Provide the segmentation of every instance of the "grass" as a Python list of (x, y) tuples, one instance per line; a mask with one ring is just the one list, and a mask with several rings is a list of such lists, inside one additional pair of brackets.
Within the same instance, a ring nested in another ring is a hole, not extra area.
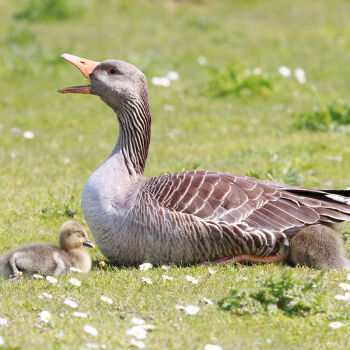
[[(17, 245), (34, 241), (55, 242), (58, 227), (72, 215), (81, 220), (80, 193), (89, 174), (108, 156), (116, 139), (116, 118), (108, 107), (92, 96), (63, 96), (56, 93), (57, 88), (84, 83), (81, 74), (58, 57), (66, 52), (99, 61), (112, 57), (129, 61), (144, 71), (149, 81), (154, 76), (161, 76), (172, 70), (179, 72), (180, 78), (167, 89), (149, 84), (150, 99), (153, 121), (151, 146), (146, 171), (146, 176), (155, 176), (164, 172), (195, 168), (227, 171), (313, 187), (341, 189), (349, 186), (350, 152), (348, 129), (344, 126), (311, 130), (305, 123), (296, 128), (294, 115), (311, 115), (315, 104), (315, 90), (328, 107), (334, 100), (348, 102), (350, 45), (349, 2), (345, 0), (326, 0), (321, 2), (268, 0), (232, 1), (227, 0), (157, 1), (94, 0), (70, 2), (61, 0), (56, 2), (27, 0), (19, 4), (9, 1), (0, 3), (0, 143), (0, 221), (1, 253)], [(220, 309), (217, 303), (233, 290), (258, 291), (274, 279), (279, 280), (290, 266), (218, 266), (216, 274), (210, 277), (205, 266), (171, 267), (168, 273), (175, 280), (163, 282), (161, 267), (142, 273), (135, 268), (110, 266), (100, 267), (98, 263), (103, 257), (97, 250), (93, 253), (94, 265), (91, 274), (76, 276), (83, 282), (80, 288), (69, 285), (71, 275), (62, 277), (56, 286), (40, 280), (28, 279), (18, 282), (0, 281), (0, 316), (8, 319), (9, 327), (0, 327), (0, 333), (9, 349), (86, 349), (86, 343), (106, 344), (107, 348), (127, 349), (130, 338), (125, 333), (133, 316), (142, 317), (158, 328), (149, 333), (145, 342), (148, 349), (203, 349), (206, 343), (221, 345), (225, 349), (345, 349), (350, 347), (348, 334), (349, 318), (344, 301), (335, 300), (333, 295), (341, 293), (338, 284), (347, 280), (344, 272), (328, 272), (321, 279), (325, 286), (309, 293), (316, 298), (321, 292), (323, 312), (304, 317), (264, 311), (242, 316)], [(307, 84), (299, 84), (294, 77), (285, 78), (278, 74), (278, 68), (283, 65), (306, 70)], [(63, 297), (72, 297), (79, 305), (78, 311), (89, 312), (88, 320), (71, 318), (72, 309), (63, 305)], [(202, 311), (191, 317), (174, 308), (176, 304), (200, 305)], [(37, 316), (44, 309), (53, 314), (52, 326), (45, 327)], [(306, 280), (317, 272), (306, 268), (294, 268), (297, 279)], [(87, 323), (98, 329), (99, 335), (95, 338), (81, 331)], [(244, 76), (245, 69), (253, 73), (255, 68), (261, 68), (261, 78)], [(342, 321), (346, 326), (333, 331), (328, 325), (331, 321)], [(114, 299), (112, 306), (99, 302), (100, 294)], [(141, 286), (141, 276), (153, 278), (153, 285)], [(190, 274), (199, 279), (199, 285), (193, 285), (184, 278)], [(53, 294), (54, 300), (36, 298), (44, 291)], [(202, 296), (214, 300), (214, 305), (200, 304)], [(28, 130), (34, 132), (34, 139), (26, 139), (21, 135)], [(200, 65), (196, 59), (204, 55), (208, 64)], [(239, 79), (231, 79), (230, 70), (238, 73)], [(347, 238), (348, 225), (341, 228)]]

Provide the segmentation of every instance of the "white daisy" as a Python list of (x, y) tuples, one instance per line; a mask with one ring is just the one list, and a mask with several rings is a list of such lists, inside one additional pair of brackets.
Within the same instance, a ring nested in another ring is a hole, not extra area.
[(339, 286), (341, 288), (344, 290), (350, 290), (350, 284), (344, 283), (340, 283)]
[(0, 346), (5, 344), (5, 343), (2, 336), (0, 336)]
[(190, 315), (194, 315), (200, 311), (200, 309), (198, 306), (190, 305), (189, 305), (184, 308), (184, 310), (185, 312)]
[(38, 274), (33, 274), (33, 277), (37, 279), (43, 279), (43, 276)]
[(74, 301), (70, 299), (66, 298), (65, 297), (64, 304), (69, 306), (73, 308), (77, 308), (78, 306), (78, 304)]
[(185, 278), (190, 282), (193, 284), (198, 284), (198, 280), (193, 277), (194, 276), (187, 275)]
[(51, 283), (53, 284), (57, 284), (57, 278), (50, 276), (46, 276), (46, 280)]
[(167, 77), (152, 77), (151, 81), (153, 85), (165, 87), (169, 87), (171, 82), (169, 78)]
[(213, 305), (213, 302), (209, 299), (205, 297), (204, 296), (201, 300), (202, 303), (205, 303), (209, 305)]
[(333, 297), (337, 300), (346, 300), (346, 296), (344, 295), (336, 295)]
[(43, 295), (43, 297), (51, 299), (53, 298), (52, 295), (44, 292), (42, 295)]
[(168, 272), (169, 267), (167, 265), (163, 265), (162, 264), (161, 269), (166, 272), (167, 270)]
[(223, 350), (223, 348), (221, 346), (217, 345), (210, 344), (206, 344), (204, 348), (204, 350)]
[(27, 139), (33, 139), (34, 137), (34, 133), (30, 131), (26, 131), (23, 133), (23, 137)]
[(329, 326), (333, 329), (337, 329), (342, 327), (345, 325), (341, 322), (337, 321), (338, 322), (333, 322), (329, 323)]
[(183, 306), (178, 304), (174, 306), (176, 307), (175, 308), (179, 310), (183, 310), (186, 308)]
[(280, 68), (279, 66), (279, 72), (282, 76), (286, 77), (290, 77), (291, 73), (291, 72), (290, 68), (289, 68), (285, 66), (281, 66)]
[(69, 281), (72, 285), (80, 287), (81, 285), (81, 281), (78, 280), (74, 278), (70, 278)]
[(151, 285), (152, 283), (153, 285), (153, 281), (149, 278), (142, 277), (141, 281), (146, 283), (147, 284)]
[(138, 339), (145, 339), (147, 335), (147, 331), (143, 328), (140, 326), (135, 326), (130, 329), (126, 331), (126, 334), (134, 337)]
[(208, 268), (208, 272), (210, 275), (214, 275), (217, 271), (209, 267)]
[(197, 57), (197, 61), (199, 65), (204, 66), (207, 62), (207, 61), (206, 57), (202, 56), (198, 56), (200, 57)]
[(48, 323), (51, 319), (51, 315), (49, 311), (43, 310), (45, 311), (42, 311), (39, 315), (39, 316), (41, 320), (42, 321), (46, 323)]
[(153, 267), (154, 266), (150, 263), (146, 263), (148, 262), (144, 263), (140, 265), (139, 266), (139, 270), (142, 271), (146, 271)]
[(0, 326), (7, 326), (8, 324), (8, 322), (6, 318), (0, 318)]
[(179, 78), (180, 77), (178, 72), (173, 71), (169, 71), (166, 76), (169, 79), (175, 81), (177, 81)]
[(83, 318), (87, 318), (87, 313), (82, 312), (78, 312), (76, 311), (72, 313), (72, 316), (75, 317)]
[(108, 304), (112, 304), (113, 303), (112, 299), (109, 298), (105, 296), (100, 296), (100, 300), (106, 302)]
[(258, 67), (254, 68), (252, 71), (253, 75), (261, 75), (263, 71), (262, 68)]
[(142, 341), (132, 338), (130, 341), (130, 345), (136, 347), (140, 349), (144, 349), (145, 347), (144, 341), (143, 343)]
[(306, 82), (306, 76), (305, 71), (301, 68), (297, 68), (296, 70), (295, 68), (294, 74), (297, 81), (301, 84), (305, 84)]
[(139, 318), (133, 317), (130, 321), (132, 324), (140, 326), (140, 325), (144, 325), (145, 323), (145, 321), (143, 319)]
[(173, 277), (171, 277), (165, 274), (163, 274), (162, 277), (164, 281), (167, 280), (173, 280)]
[(83, 273), (82, 272), (82, 270), (78, 268), (74, 267), (70, 267), (70, 271), (75, 272)]
[(89, 325), (84, 325), (83, 329), (84, 329), (85, 332), (95, 337), (99, 334), (98, 333), (97, 329), (96, 329), (93, 327)]

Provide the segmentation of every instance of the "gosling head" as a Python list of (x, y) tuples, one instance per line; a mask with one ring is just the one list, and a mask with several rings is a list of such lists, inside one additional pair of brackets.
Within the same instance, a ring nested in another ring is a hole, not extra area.
[(78, 221), (73, 219), (64, 223), (60, 229), (59, 240), (59, 244), (61, 248), (65, 250), (69, 250), (83, 246), (83, 245), (88, 247), (95, 248), (94, 244), (90, 240), (83, 225)]

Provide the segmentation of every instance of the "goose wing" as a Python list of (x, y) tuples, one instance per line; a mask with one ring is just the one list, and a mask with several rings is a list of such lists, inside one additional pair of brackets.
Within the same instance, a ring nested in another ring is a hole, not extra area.
[(337, 222), (350, 220), (350, 191), (327, 191), (282, 185), (274, 182), (258, 180), (253, 178), (225, 173), (205, 171), (186, 171), (152, 178), (147, 180), (144, 189), (163, 207), (174, 211), (193, 215), (202, 219), (233, 225), (244, 224), (251, 229), (258, 229), (275, 233), (279, 232), (292, 233), (304, 226), (319, 223)]

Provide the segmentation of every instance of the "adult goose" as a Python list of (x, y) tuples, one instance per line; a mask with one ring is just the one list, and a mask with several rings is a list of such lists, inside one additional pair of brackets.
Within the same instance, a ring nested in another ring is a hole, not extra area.
[(222, 172), (196, 170), (186, 171), (149, 178), (144, 178), (144, 170), (150, 142), (151, 120), (146, 79), (143, 73), (131, 64), (117, 60), (109, 60), (99, 63), (64, 53), (61, 57), (79, 68), (85, 77), (90, 79), (90, 85), (63, 88), (58, 92), (92, 94), (98, 96), (115, 111), (119, 122), (119, 135), (116, 145), (107, 159), (88, 179), (83, 189), (81, 203), (84, 217), (101, 252), (114, 263), (130, 265), (148, 261), (155, 264), (166, 263), (186, 264), (209, 261), (226, 261), (224, 260), (274, 262), (286, 259), (288, 239), (305, 227), (317, 224), (325, 224), (350, 220), (350, 191), (317, 190), (290, 186)]

